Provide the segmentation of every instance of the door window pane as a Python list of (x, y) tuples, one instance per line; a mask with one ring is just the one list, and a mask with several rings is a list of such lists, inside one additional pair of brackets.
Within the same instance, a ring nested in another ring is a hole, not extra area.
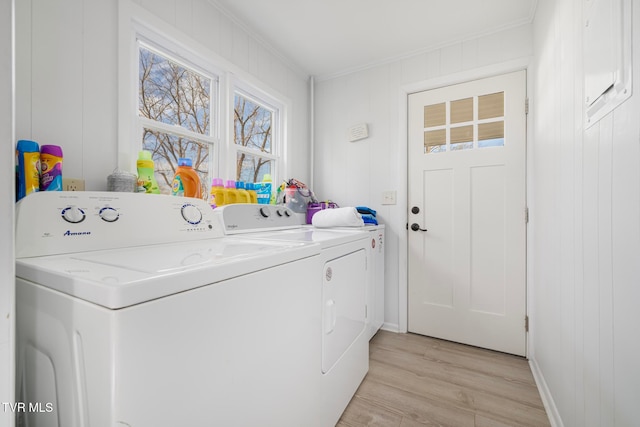
[(444, 126), (446, 123), (446, 104), (444, 103), (439, 104), (429, 105), (424, 107), (424, 128), (439, 126)]
[(452, 101), (450, 106), (451, 112), (451, 124), (473, 121), (473, 98), (467, 98), (459, 100)]
[(424, 141), (425, 153), (431, 153), (442, 152), (446, 151), (446, 129), (440, 129), (442, 130), (426, 131), (424, 133)]
[(504, 121), (496, 121), (498, 122), (484, 123), (478, 125), (478, 147), (481, 148), (489, 147), (504, 146)]
[(456, 150), (471, 149), (473, 148), (473, 124), (468, 126), (457, 127), (455, 128), (451, 128), (450, 141), (450, 150), (452, 151)]
[(478, 119), (480, 120), (500, 117), (504, 117), (504, 92), (500, 92), (498, 93), (491, 94), (480, 96), (478, 98)]

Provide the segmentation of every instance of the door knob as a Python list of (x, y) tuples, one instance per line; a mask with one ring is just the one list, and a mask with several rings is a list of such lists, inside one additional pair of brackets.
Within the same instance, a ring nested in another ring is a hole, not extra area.
[(414, 206), (413, 208), (412, 206), (411, 212), (414, 214), (418, 214), (420, 212), (420, 208), (418, 206)]
[(414, 222), (411, 226), (411, 229), (414, 231), (422, 231), (426, 232), (428, 230), (426, 229), (422, 229), (419, 224), (415, 223)]

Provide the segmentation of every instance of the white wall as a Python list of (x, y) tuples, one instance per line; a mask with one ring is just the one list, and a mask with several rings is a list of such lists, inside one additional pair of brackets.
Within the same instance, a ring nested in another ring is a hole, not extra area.
[(0, 406), (0, 426), (7, 427), (14, 425), (14, 417), (10, 411), (5, 411), (3, 403), (14, 402), (14, 320), (15, 316), (14, 305), (14, 240), (13, 236), (14, 194), (14, 184), (15, 180), (14, 169), (15, 148), (13, 130), (13, 90), (12, 86), (13, 68), (12, 54), (13, 50), (13, 31), (12, 27), (13, 5), (13, 0), (0, 0), (0, 200), (4, 200), (0, 205), (0, 255)]
[(578, 427), (599, 426), (638, 426), (637, 406), (640, 401), (640, 336), (638, 329), (640, 322), (640, 166), (640, 28), (640, 7), (633, 8), (633, 65), (633, 96), (612, 113), (586, 131), (583, 122), (583, 95), (582, 68), (584, 0), (539, 0), (534, 25), (535, 64), (531, 73), (534, 91), (531, 97), (533, 146), (533, 205), (531, 210), (533, 261), (530, 265), (533, 308), (531, 319), (533, 344), (532, 365), (545, 394), (555, 424)]
[[(422, 83), (426, 86), (454, 75), (472, 74), (477, 70), (532, 56), (531, 25), (524, 25), (498, 33), (455, 44), (405, 59), (344, 76), (317, 82), (315, 88), (314, 190), (320, 198), (333, 200), (343, 206), (367, 205), (377, 210), (379, 218), (386, 225), (385, 328), (396, 331), (401, 323), (399, 306), (400, 296), (399, 279), (407, 265), (402, 258), (401, 238), (406, 232), (406, 140), (402, 135), (406, 130), (406, 114), (402, 111), (406, 98), (406, 86), (420, 87)], [(352, 143), (348, 142), (346, 135), (348, 128), (363, 121), (369, 125), (369, 138)], [(396, 205), (381, 205), (383, 190), (394, 190), (398, 192)]]
[[(22, 0), (17, 3), (17, 81), (16, 130), (18, 139), (31, 138), (42, 144), (55, 144), (64, 147), (64, 176), (84, 178), (88, 190), (106, 190), (106, 177), (117, 167), (118, 125), (118, 18), (117, 1), (89, 0)], [(138, 4), (187, 36), (292, 101), (289, 119), (292, 123), (292, 132), (288, 149), (289, 173), (302, 181), (309, 180), (310, 159), (309, 144), (309, 94), (307, 77), (285, 61), (276, 53), (259, 42), (242, 26), (222, 13), (206, 0), (133, 0)]]

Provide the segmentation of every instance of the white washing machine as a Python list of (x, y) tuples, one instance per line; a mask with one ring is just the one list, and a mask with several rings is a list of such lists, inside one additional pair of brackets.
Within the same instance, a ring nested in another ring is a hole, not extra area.
[(87, 192), (45, 192), (29, 195), (16, 205), (16, 307), (17, 317), (16, 394), (25, 407), (18, 415), (18, 424), (29, 427), (200, 426), (321, 426), (319, 366), (321, 362), (319, 288), (315, 281), (301, 279), (322, 268), (319, 244), (301, 242), (256, 240), (225, 237), (209, 205), (200, 200), (158, 195)]
[(253, 239), (263, 239), (267, 241), (318, 243), (321, 248), (321, 264), (318, 268), (309, 270), (297, 279), (303, 282), (313, 283), (321, 289), (322, 296), (318, 300), (317, 311), (322, 317), (321, 333), (316, 337), (321, 344), (321, 360), (316, 370), (321, 381), (321, 426), (335, 426), (368, 370), (369, 356), (368, 352), (369, 332), (367, 325), (367, 288), (369, 281), (368, 259), (370, 242), (370, 234), (362, 228), (334, 230), (301, 226), (296, 215), (284, 206), (238, 204), (221, 206), (213, 211), (219, 216), (227, 234)]

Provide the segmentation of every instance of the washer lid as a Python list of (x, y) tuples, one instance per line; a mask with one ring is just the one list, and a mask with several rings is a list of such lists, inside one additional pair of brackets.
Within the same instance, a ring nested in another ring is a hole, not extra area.
[(207, 240), (89, 252), (85, 253), (16, 259), (16, 276), (84, 300), (113, 309), (121, 308), (170, 295), (315, 255), (319, 253), (319, 245), (291, 242), (282, 242), (229, 238)]

